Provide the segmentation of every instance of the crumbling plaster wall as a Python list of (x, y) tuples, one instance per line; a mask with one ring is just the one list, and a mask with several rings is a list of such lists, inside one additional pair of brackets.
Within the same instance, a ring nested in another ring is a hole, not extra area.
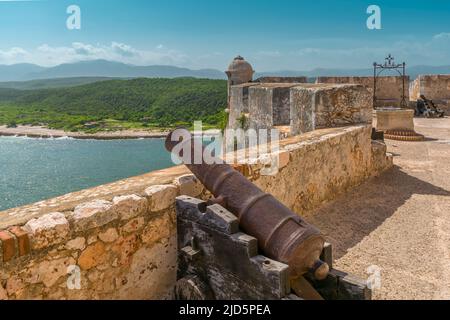
[[(170, 296), (175, 283), (177, 262), (175, 202), (176, 195), (186, 195), (205, 198), (209, 195), (183, 165), (128, 179), (10, 210), (0, 213), (0, 299), (161, 299)], [(304, 214), (392, 166), (392, 157), (386, 155), (386, 147), (383, 143), (371, 141), (371, 125), (357, 125), (347, 127), (318, 130), (282, 141), (279, 155), (279, 172), (272, 176), (261, 176), (262, 164), (242, 164), (235, 167), (265, 191), (271, 193), (297, 213)], [(79, 267), (80, 283), (79, 289), (68, 286), (75, 279), (69, 272)]]

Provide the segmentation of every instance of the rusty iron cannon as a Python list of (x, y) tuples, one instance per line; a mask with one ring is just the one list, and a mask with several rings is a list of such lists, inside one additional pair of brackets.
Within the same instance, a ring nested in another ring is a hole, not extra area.
[(420, 95), (420, 99), (417, 100), (417, 102), (415, 110), (415, 116), (423, 116), (427, 118), (442, 118), (445, 116), (445, 112), (436, 105), (432, 100), (427, 99), (424, 95)]
[[(191, 134), (185, 129), (176, 129), (183, 130), (183, 135), (179, 130), (176, 136), (172, 133), (167, 137), (165, 145), (168, 151), (173, 152), (175, 147), (181, 151), (177, 155), (181, 158), (185, 158), (182, 150), (190, 150), (190, 159), (184, 159), (184, 163), (206, 188), (212, 193), (215, 198), (209, 201), (208, 205), (215, 203), (219, 204), (237, 216), (240, 228), (248, 234), (256, 238), (260, 249), (267, 257), (289, 265), (289, 277), (294, 279), (306, 274), (310, 275), (319, 280), (326, 279), (330, 267), (319, 258), (323, 250), (325, 239), (319, 230), (305, 221), (272, 196), (262, 191), (231, 166), (220, 161), (207, 161), (214, 164), (207, 164), (203, 161), (195, 162), (195, 141)], [(179, 139), (175, 136), (185, 137)]]

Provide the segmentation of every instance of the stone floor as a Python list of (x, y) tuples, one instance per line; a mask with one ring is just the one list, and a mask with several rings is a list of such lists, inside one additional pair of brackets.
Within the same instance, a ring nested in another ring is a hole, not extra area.
[(337, 268), (367, 278), (367, 269), (373, 265), (381, 269), (381, 287), (374, 291), (374, 299), (450, 299), (450, 118), (443, 119), (416, 119), (416, 130), (428, 137), (425, 142), (405, 142), (387, 141), (388, 151), (394, 154), (395, 167), (381, 176), (373, 179), (306, 218), (324, 232), (334, 247)]

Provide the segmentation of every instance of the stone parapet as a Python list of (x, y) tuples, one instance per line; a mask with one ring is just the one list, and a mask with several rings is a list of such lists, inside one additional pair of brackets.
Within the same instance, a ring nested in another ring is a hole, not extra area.
[(317, 84), (313, 85), (307, 85), (297, 86), (291, 89), (291, 134), (296, 135), (312, 131), (318, 129), (352, 125), (362, 123), (371, 123), (372, 119), (372, 98), (367, 89), (360, 85), (338, 85)]
[[(407, 101), (409, 96), (409, 84), (410, 80), (409, 76), (406, 76), (405, 81), (405, 86), (403, 91), (403, 76), (379, 76), (377, 82), (377, 98), (379, 99), (379, 103), (383, 106), (387, 106), (400, 107), (402, 96), (404, 94)], [(362, 85), (367, 88), (373, 97), (374, 81), (373, 76), (368, 77), (354, 76), (336, 76), (334, 77), (319, 77), (316, 79), (316, 83), (338, 84), (357, 84)]]
[(292, 77), (271, 76), (265, 76), (267, 77), (261, 77), (254, 81), (256, 82), (263, 83), (306, 83), (308, 82), (308, 78), (306, 76)]
[(291, 118), (290, 109), (291, 109), (290, 90), (299, 84), (285, 83), (277, 83), (271, 84), (267, 83), (249, 88), (249, 127), (256, 130), (261, 129), (269, 129), (278, 126), (290, 125)]
[(317, 129), (356, 124), (370, 122), (370, 111), (372, 107), (372, 97), (369, 91), (362, 85), (341, 84), (325, 84), (287, 83), (267, 83), (238, 85), (231, 88), (229, 128), (234, 129), (238, 128), (260, 130), (278, 128), (285, 136), (291, 136)]
[(245, 83), (247, 84), (236, 85), (230, 87), (229, 104), (229, 119), (228, 128), (236, 129), (240, 127), (239, 119), (244, 115), (249, 114), (249, 88), (258, 85), (258, 83)]

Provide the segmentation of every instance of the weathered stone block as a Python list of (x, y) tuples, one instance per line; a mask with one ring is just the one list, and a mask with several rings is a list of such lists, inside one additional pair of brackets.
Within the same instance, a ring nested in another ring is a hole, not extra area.
[(98, 200), (91, 202), (80, 205), (76, 207), (71, 217), (73, 220), (74, 229), (78, 232), (81, 231), (95, 228), (100, 227), (118, 219), (118, 213), (114, 208), (112, 203), (104, 200)]
[(272, 84), (262, 84), (256, 87), (251, 87), (249, 90), (249, 112), (250, 128), (257, 130), (260, 129), (270, 129), (275, 126), (286, 126), (290, 124), (291, 107), (290, 98), (290, 89), (299, 84), (281, 83)]
[(98, 238), (98, 236), (99, 235), (95, 234), (90, 236), (87, 238), (87, 244), (90, 245), (96, 242), (97, 242)]
[(17, 239), (18, 249), (18, 253), (19, 257), (25, 256), (26, 255), (30, 253), (30, 240), (27, 231), (20, 227), (16, 226), (14, 226), (9, 229), (9, 230)]
[(149, 197), (150, 205), (150, 210), (153, 212), (158, 212), (166, 209), (174, 205), (175, 205), (175, 199), (178, 194), (178, 188), (173, 185), (156, 185), (150, 187), (145, 190), (145, 194)]
[[(409, 93), (409, 86), (410, 80), (409, 76), (405, 76), (404, 89), (403, 86), (403, 76), (382, 76), (377, 78), (377, 91), (376, 95), (378, 100), (378, 105), (385, 106), (383, 105), (399, 107), (402, 99), (403, 94), (408, 101)], [(341, 77), (319, 77), (316, 79), (316, 83), (321, 84), (355, 84), (364, 86), (369, 91), (371, 96), (373, 96), (374, 81), (372, 76), (362, 77), (343, 76)]]
[(172, 226), (169, 215), (164, 215), (150, 221), (144, 230), (141, 237), (143, 243), (148, 244), (153, 244), (163, 239), (169, 238), (171, 232)]
[(81, 254), (78, 260), (78, 264), (82, 270), (89, 270), (105, 262), (107, 258), (107, 254), (105, 246), (102, 242), (98, 242), (86, 248)]
[(247, 83), (245, 84), (238, 85), (230, 87), (229, 108), (230, 108), (229, 119), (229, 128), (238, 129), (239, 125), (238, 119), (240, 118), (242, 114), (249, 114), (249, 106), (248, 102), (249, 90), (250, 87), (259, 85), (255, 83)]
[(15, 238), (10, 232), (6, 231), (0, 231), (0, 239), (2, 251), (3, 261), (6, 262), (10, 261), (11, 259), (15, 257), (16, 253), (16, 249)]
[(133, 254), (138, 250), (139, 246), (139, 239), (137, 235), (133, 234), (126, 237), (121, 237), (115, 244), (112, 249), (118, 256), (118, 264), (121, 266), (130, 264), (132, 259)]
[(17, 299), (17, 297), (24, 288), (25, 286), (23, 280), (17, 276), (13, 276), (8, 279), (6, 283), (6, 289), (7, 293), (9, 296), (13, 296), (15, 295)]
[(53, 260), (45, 260), (37, 264), (28, 270), (27, 275), (26, 281), (32, 284), (43, 283), (45, 287), (49, 288), (56, 284), (62, 277), (67, 275), (67, 268), (71, 265), (75, 265), (75, 259), (69, 257), (67, 258), (61, 258)]
[(372, 149), (371, 164), (372, 170), (372, 175), (376, 176), (393, 166), (393, 158), (392, 154), (387, 153), (387, 148), (386, 144), (380, 141), (371, 141)]
[(179, 187), (179, 194), (182, 195), (193, 197), (197, 197), (198, 196), (203, 192), (204, 188), (203, 186), (197, 178), (192, 174), (187, 174), (189, 175), (184, 175), (179, 177), (174, 180), (174, 184)]
[(266, 87), (258, 87), (249, 87), (249, 127), (256, 130), (261, 129), (269, 129), (273, 127), (273, 91)]
[(86, 239), (83, 237), (78, 237), (78, 238), (68, 241), (65, 247), (69, 250), (82, 250), (85, 248), (86, 244)]
[(276, 126), (286, 126), (290, 125), (290, 90), (291, 86), (280, 86), (282, 87), (273, 88), (273, 99), (272, 103), (273, 125)]
[(291, 134), (296, 135), (311, 131), (318, 129), (352, 125), (352, 124), (371, 123), (372, 119), (372, 97), (369, 91), (364, 87), (360, 85), (327, 85), (323, 84), (309, 85), (305, 84), (291, 89)]
[(373, 125), (377, 130), (385, 132), (385, 131), (398, 129), (409, 130), (414, 131), (415, 128), (414, 123), (414, 110), (398, 109), (381, 109), (373, 111), (374, 120), (373, 118)]
[(276, 154), (278, 157), (278, 169), (280, 170), (288, 166), (288, 165), (290, 161), (290, 152), (285, 150), (283, 150), (276, 153)]
[(315, 116), (314, 112), (315, 108), (315, 92), (312, 90), (302, 89), (296, 90), (295, 88), (291, 90), (291, 134), (296, 135), (308, 132), (315, 130)]
[(111, 228), (106, 231), (102, 233), (99, 234), (99, 236), (100, 240), (104, 242), (109, 243), (113, 242), (118, 239), (119, 236), (116, 229), (115, 228)]
[(148, 202), (145, 198), (135, 195), (129, 195), (125, 196), (121, 196), (113, 198), (113, 210), (117, 212), (122, 220), (127, 220), (146, 213), (148, 209)]
[(23, 228), (30, 234), (32, 245), (32, 249), (42, 249), (53, 245), (62, 243), (69, 237), (70, 229), (69, 223), (63, 213), (55, 212), (57, 213), (53, 213), (47, 214), (39, 218), (30, 220)]
[(122, 231), (125, 233), (134, 233), (144, 227), (145, 221), (143, 217), (139, 217), (129, 221), (129, 222), (122, 227)]
[(126, 276), (126, 281), (122, 281), (118, 283), (117, 282), (114, 299), (147, 299), (161, 299), (171, 292), (176, 281), (177, 259), (176, 240), (172, 237), (170, 242), (149, 247), (147, 246), (139, 248), (133, 255), (129, 268), (130, 272)]

